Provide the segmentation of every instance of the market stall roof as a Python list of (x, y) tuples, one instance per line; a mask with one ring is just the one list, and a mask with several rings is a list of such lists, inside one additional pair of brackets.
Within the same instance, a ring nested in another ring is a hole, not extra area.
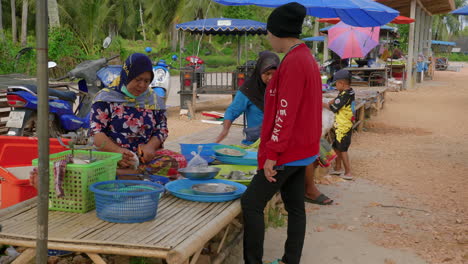
[[(454, 0), (418, 0), (418, 1), (426, 11), (433, 15), (438, 14), (444, 14), (449, 12), (455, 9), (455, 4)], [(400, 15), (406, 16), (410, 17), (410, 10), (411, 0), (391, 0), (393, 1), (385, 0), (376, 0), (380, 3), (397, 10), (400, 11)]]
[(175, 25), (177, 30), (190, 32), (194, 34), (221, 35), (240, 35), (249, 34), (247, 35), (266, 34), (267, 32), (266, 27), (266, 23), (264, 23), (252, 20), (235, 19), (227, 18), (210, 18), (208, 19), (202, 19), (179, 24)]
[(301, 39), (304, 41), (314, 41), (323, 42), (325, 40), (325, 36), (313, 36), (315, 37), (309, 37)]
[(456, 46), (456, 43), (455, 42), (441, 41), (436, 40), (432, 40), (432, 45), (439, 45), (452, 46)]

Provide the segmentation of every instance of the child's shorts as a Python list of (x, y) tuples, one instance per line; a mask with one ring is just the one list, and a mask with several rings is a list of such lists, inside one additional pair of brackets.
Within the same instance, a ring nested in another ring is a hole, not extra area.
[(351, 130), (347, 132), (340, 142), (337, 139), (335, 133), (335, 137), (332, 145), (333, 149), (334, 149), (340, 152), (347, 152), (351, 143), (352, 132), (352, 128)]

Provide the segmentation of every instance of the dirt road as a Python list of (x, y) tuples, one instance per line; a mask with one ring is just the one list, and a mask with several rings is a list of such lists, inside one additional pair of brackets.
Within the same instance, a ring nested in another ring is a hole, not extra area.
[[(308, 232), (303, 253), (303, 263), (468, 263), (468, 68), (467, 63), (461, 72), (437, 72), (433, 81), (425, 82), (413, 90), (396, 93), (388, 93), (385, 109), (366, 124), (367, 131), (354, 135), (350, 151), (351, 161), (357, 181), (330, 186), (321, 186), (321, 190), (335, 200), (336, 205), (325, 207), (308, 205)], [(285, 230), (269, 230), (267, 234), (265, 253), (270, 260), (281, 256)]]

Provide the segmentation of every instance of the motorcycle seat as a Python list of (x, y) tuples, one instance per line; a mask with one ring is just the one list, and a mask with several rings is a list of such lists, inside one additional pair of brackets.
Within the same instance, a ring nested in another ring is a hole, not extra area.
[[(62, 91), (54, 89), (49, 88), (48, 91), (48, 95), (58, 97), (59, 99), (74, 102), (76, 99), (76, 93), (71, 91)], [(22, 85), (25, 87), (36, 94), (37, 94), (37, 86), (35, 85)]]

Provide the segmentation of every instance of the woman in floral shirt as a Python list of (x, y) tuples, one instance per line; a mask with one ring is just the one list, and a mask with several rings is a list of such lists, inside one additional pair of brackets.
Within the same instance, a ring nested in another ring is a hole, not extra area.
[[(136, 53), (129, 56), (125, 62), (120, 77), (115, 80), (113, 87), (101, 90), (94, 99), (90, 116), (90, 133), (94, 138), (95, 145), (102, 151), (121, 153), (124, 158), (119, 162), (117, 173), (119, 175), (142, 173), (147, 170), (151, 174), (155, 174), (173, 177), (177, 176), (177, 169), (186, 166), (186, 161), (183, 155), (161, 148), (168, 135), (167, 122), (164, 103), (152, 90), (148, 88), (153, 78), (152, 64), (150, 59), (144, 54)], [(140, 163), (139, 167), (135, 169), (135, 159), (138, 155)]]

